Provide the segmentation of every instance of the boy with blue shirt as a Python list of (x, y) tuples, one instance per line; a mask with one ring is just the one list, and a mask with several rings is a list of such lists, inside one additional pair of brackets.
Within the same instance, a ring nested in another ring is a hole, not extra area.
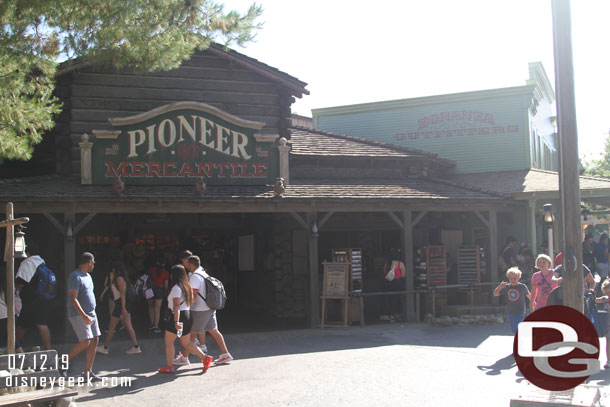
[(493, 295), (495, 296), (506, 295), (507, 313), (512, 332), (516, 333), (518, 328), (518, 324), (524, 320), (526, 313), (526, 304), (525, 297), (530, 298), (531, 294), (528, 288), (525, 284), (519, 282), (522, 274), (518, 267), (512, 267), (507, 270), (506, 274), (509, 282), (503, 281), (495, 288)]
[(86, 350), (86, 356), (84, 376), (89, 380), (94, 381), (98, 381), (102, 379), (93, 373), (92, 369), (96, 352), (96, 348), (101, 334), (95, 310), (96, 304), (93, 281), (90, 274), (93, 270), (95, 262), (92, 254), (88, 252), (84, 252), (80, 255), (78, 268), (70, 274), (68, 279), (69, 297), (69, 301), (67, 305), (67, 312), (68, 318), (75, 332), (79, 342), (71, 349), (68, 355), (70, 363), (81, 351)]

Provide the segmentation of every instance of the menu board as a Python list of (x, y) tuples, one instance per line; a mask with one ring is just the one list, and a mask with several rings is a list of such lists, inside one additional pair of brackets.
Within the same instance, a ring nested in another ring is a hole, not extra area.
[(324, 272), (323, 297), (331, 297), (344, 298), (348, 296), (348, 277), (349, 263), (334, 263), (324, 262)]

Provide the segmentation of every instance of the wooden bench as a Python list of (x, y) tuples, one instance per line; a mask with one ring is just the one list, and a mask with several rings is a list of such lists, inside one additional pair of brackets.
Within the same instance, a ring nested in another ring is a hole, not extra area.
[(549, 391), (538, 388), (529, 384), (526, 386), (522, 387), (520, 394), (516, 397), (510, 399), (510, 407), (593, 407), (600, 402), (601, 396), (599, 388), (595, 386), (591, 386), (582, 384), (570, 390), (564, 391)]
[[(0, 406), (17, 406), (32, 403), (51, 402), (77, 395), (78, 391), (66, 386), (68, 381), (62, 378), (59, 370), (62, 366), (62, 359), (55, 350), (46, 351), (0, 355), (0, 370), (3, 374), (0, 378), (0, 391), (7, 389), (8, 393), (0, 395)], [(20, 388), (20, 392), (10, 392), (15, 388)]]
[(416, 294), (415, 295), (416, 300), (415, 305), (416, 322), (419, 322), (419, 315), (420, 293), (425, 293), (428, 291), (420, 290), (416, 290), (414, 291), (400, 291), (378, 292), (355, 292), (350, 295), (354, 298), (358, 298), (360, 307), (360, 326), (364, 328), (364, 297), (385, 296), (404, 296)]

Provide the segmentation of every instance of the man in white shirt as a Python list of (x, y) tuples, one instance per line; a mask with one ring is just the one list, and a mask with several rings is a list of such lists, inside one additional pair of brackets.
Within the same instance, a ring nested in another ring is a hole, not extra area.
[(39, 255), (39, 248), (34, 242), (30, 242), (26, 249), (27, 258), (20, 265), (18, 271), (15, 277), (15, 287), (19, 291), (23, 306), (21, 313), (16, 323), (17, 327), (16, 335), (19, 340), (22, 340), (25, 334), (26, 328), (32, 325), (36, 325), (41, 338), (42, 343), (45, 350), (51, 350), (51, 336), (48, 324), (49, 311), (51, 308), (50, 301), (42, 299), (34, 293), (35, 288), (35, 283), (32, 279), (36, 273), (38, 266), (46, 262)]
[[(195, 300), (191, 308), (191, 315), (193, 322), (191, 330), (191, 341), (194, 342), (197, 335), (201, 344), (205, 344), (205, 331), (210, 332), (220, 348), (221, 354), (217, 360), (215, 360), (215, 365), (227, 364), (231, 362), (233, 358), (228, 351), (223, 336), (217, 328), (216, 311), (209, 308), (205, 300), (206, 296), (206, 291), (205, 278), (209, 276), (201, 266), (201, 262), (199, 256), (191, 256), (183, 263), (189, 272), (189, 282), (193, 289)], [(189, 353), (186, 350), (184, 355), (179, 354), (174, 361), (174, 365), (189, 364), (188, 357)]]

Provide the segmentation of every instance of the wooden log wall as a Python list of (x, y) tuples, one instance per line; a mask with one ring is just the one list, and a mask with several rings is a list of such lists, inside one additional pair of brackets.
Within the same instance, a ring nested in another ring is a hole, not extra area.
[(57, 94), (64, 102), (64, 110), (58, 118), (56, 127), (57, 171), (63, 174), (76, 176), (80, 175), (80, 154), (78, 144), (83, 133), (89, 133), (93, 130), (113, 129), (107, 118), (114, 117), (124, 117), (142, 113), (167, 104), (180, 101), (194, 101), (208, 104), (241, 118), (266, 123), (260, 133), (279, 134), (284, 137), (289, 137), (287, 129), (290, 124), (290, 105), (295, 101), (288, 89), (223, 57), (205, 51), (196, 54), (175, 70), (142, 74), (127, 70), (107, 71), (97, 68), (88, 68), (68, 73), (58, 79)]

